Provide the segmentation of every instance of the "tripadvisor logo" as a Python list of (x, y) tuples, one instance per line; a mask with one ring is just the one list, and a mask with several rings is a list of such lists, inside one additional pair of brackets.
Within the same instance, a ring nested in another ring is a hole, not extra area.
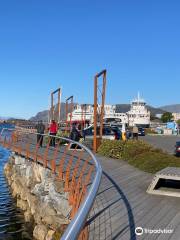
[(144, 229), (141, 227), (137, 227), (135, 230), (135, 234), (139, 236), (145, 234), (172, 234), (174, 230), (172, 229), (152, 229), (144, 228)]
[(140, 236), (141, 235), (143, 234), (143, 228), (141, 227), (137, 227), (135, 230), (136, 235)]

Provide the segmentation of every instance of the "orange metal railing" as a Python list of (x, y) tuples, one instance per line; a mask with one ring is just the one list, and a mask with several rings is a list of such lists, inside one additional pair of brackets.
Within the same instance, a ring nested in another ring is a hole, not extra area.
[(42, 134), (43, 142), (43, 147), (40, 147), (40, 138), (38, 143), (37, 140), (37, 134), (15, 129), (3, 129), (3, 130), (0, 136), (0, 144), (14, 152), (25, 157), (29, 160), (42, 164), (46, 168), (51, 169), (59, 181), (63, 181), (64, 185), (64, 191), (69, 192), (69, 203), (72, 207), (70, 217), (71, 221), (65, 233), (61, 239), (73, 239), (88, 240), (88, 227), (85, 225), (88, 214), (91, 208), (99, 186), (102, 172), (101, 167), (92, 153), (84, 146), (78, 143), (65, 138), (55, 137), (56, 141), (55, 147), (50, 146), (53, 136)]

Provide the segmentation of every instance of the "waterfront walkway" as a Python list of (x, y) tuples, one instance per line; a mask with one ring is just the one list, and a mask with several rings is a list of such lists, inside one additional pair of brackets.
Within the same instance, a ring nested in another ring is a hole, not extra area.
[[(176, 240), (180, 240), (180, 199), (173, 197), (151, 195), (146, 193), (146, 191), (152, 179), (153, 175), (141, 171), (129, 165), (125, 162), (118, 160), (105, 158), (98, 156), (104, 171), (99, 191), (89, 218), (90, 228), (90, 239), (102, 240), (109, 239), (131, 240), (140, 239), (146, 239), (150, 240), (152, 239), (163, 240), (167, 239)], [(141, 236), (134, 235), (136, 226), (149, 229), (174, 229), (174, 234), (144, 234)]]
[[(152, 179), (153, 175), (141, 171), (120, 160), (110, 159), (97, 155), (96, 156), (100, 162), (103, 169), (103, 174), (99, 190), (92, 209), (89, 215), (87, 222), (89, 229), (89, 240), (109, 240), (113, 239), (128, 240), (144, 239), (151, 240), (151, 239), (164, 240), (168, 239), (173, 240), (180, 240), (180, 199), (173, 197), (152, 195), (145, 193)], [(171, 234), (144, 234), (141, 236), (135, 236), (135, 227), (140, 227), (150, 229), (171, 229), (175, 231)], [(52, 166), (52, 158), (56, 159), (56, 168), (60, 165), (65, 146), (61, 146), (56, 157), (53, 157), (54, 148), (50, 148), (50, 152), (47, 156), (48, 166)], [(33, 159), (34, 155), (35, 145), (31, 145), (31, 154)], [(40, 148), (38, 155), (42, 156), (46, 148)], [(23, 141), (22, 141), (16, 143), (21, 146), (25, 150), (26, 144), (22, 145)], [(67, 161), (71, 156), (69, 150), (66, 155)], [(21, 150), (22, 155), (26, 155), (26, 151)], [(76, 161), (74, 157), (72, 167)], [(91, 166), (91, 160), (88, 164)], [(83, 175), (87, 175), (85, 171)]]

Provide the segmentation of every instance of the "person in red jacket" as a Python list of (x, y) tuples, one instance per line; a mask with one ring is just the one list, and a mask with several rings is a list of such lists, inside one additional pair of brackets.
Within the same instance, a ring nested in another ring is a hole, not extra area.
[[(57, 122), (56, 124), (55, 120), (52, 120), (49, 128), (49, 134), (55, 136), (56, 136), (58, 129)], [(56, 147), (55, 146), (55, 137), (51, 137), (50, 146)]]

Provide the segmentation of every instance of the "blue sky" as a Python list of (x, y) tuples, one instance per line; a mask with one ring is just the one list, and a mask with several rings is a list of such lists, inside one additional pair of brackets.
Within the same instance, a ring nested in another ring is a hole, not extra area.
[(98, 71), (107, 68), (107, 92), (106, 103), (128, 103), (140, 90), (149, 105), (158, 106), (175, 103), (180, 103), (180, 16), (180, 1), (154, 0), (149, 1), (95, 0), (71, 0), (34, 1), (7, 0), (0, 3), (0, 115), (29, 118), (41, 110), (47, 109), (50, 91), (62, 86), (63, 90), (62, 100), (73, 94), (76, 102), (85, 103), (93, 102), (93, 77)]

